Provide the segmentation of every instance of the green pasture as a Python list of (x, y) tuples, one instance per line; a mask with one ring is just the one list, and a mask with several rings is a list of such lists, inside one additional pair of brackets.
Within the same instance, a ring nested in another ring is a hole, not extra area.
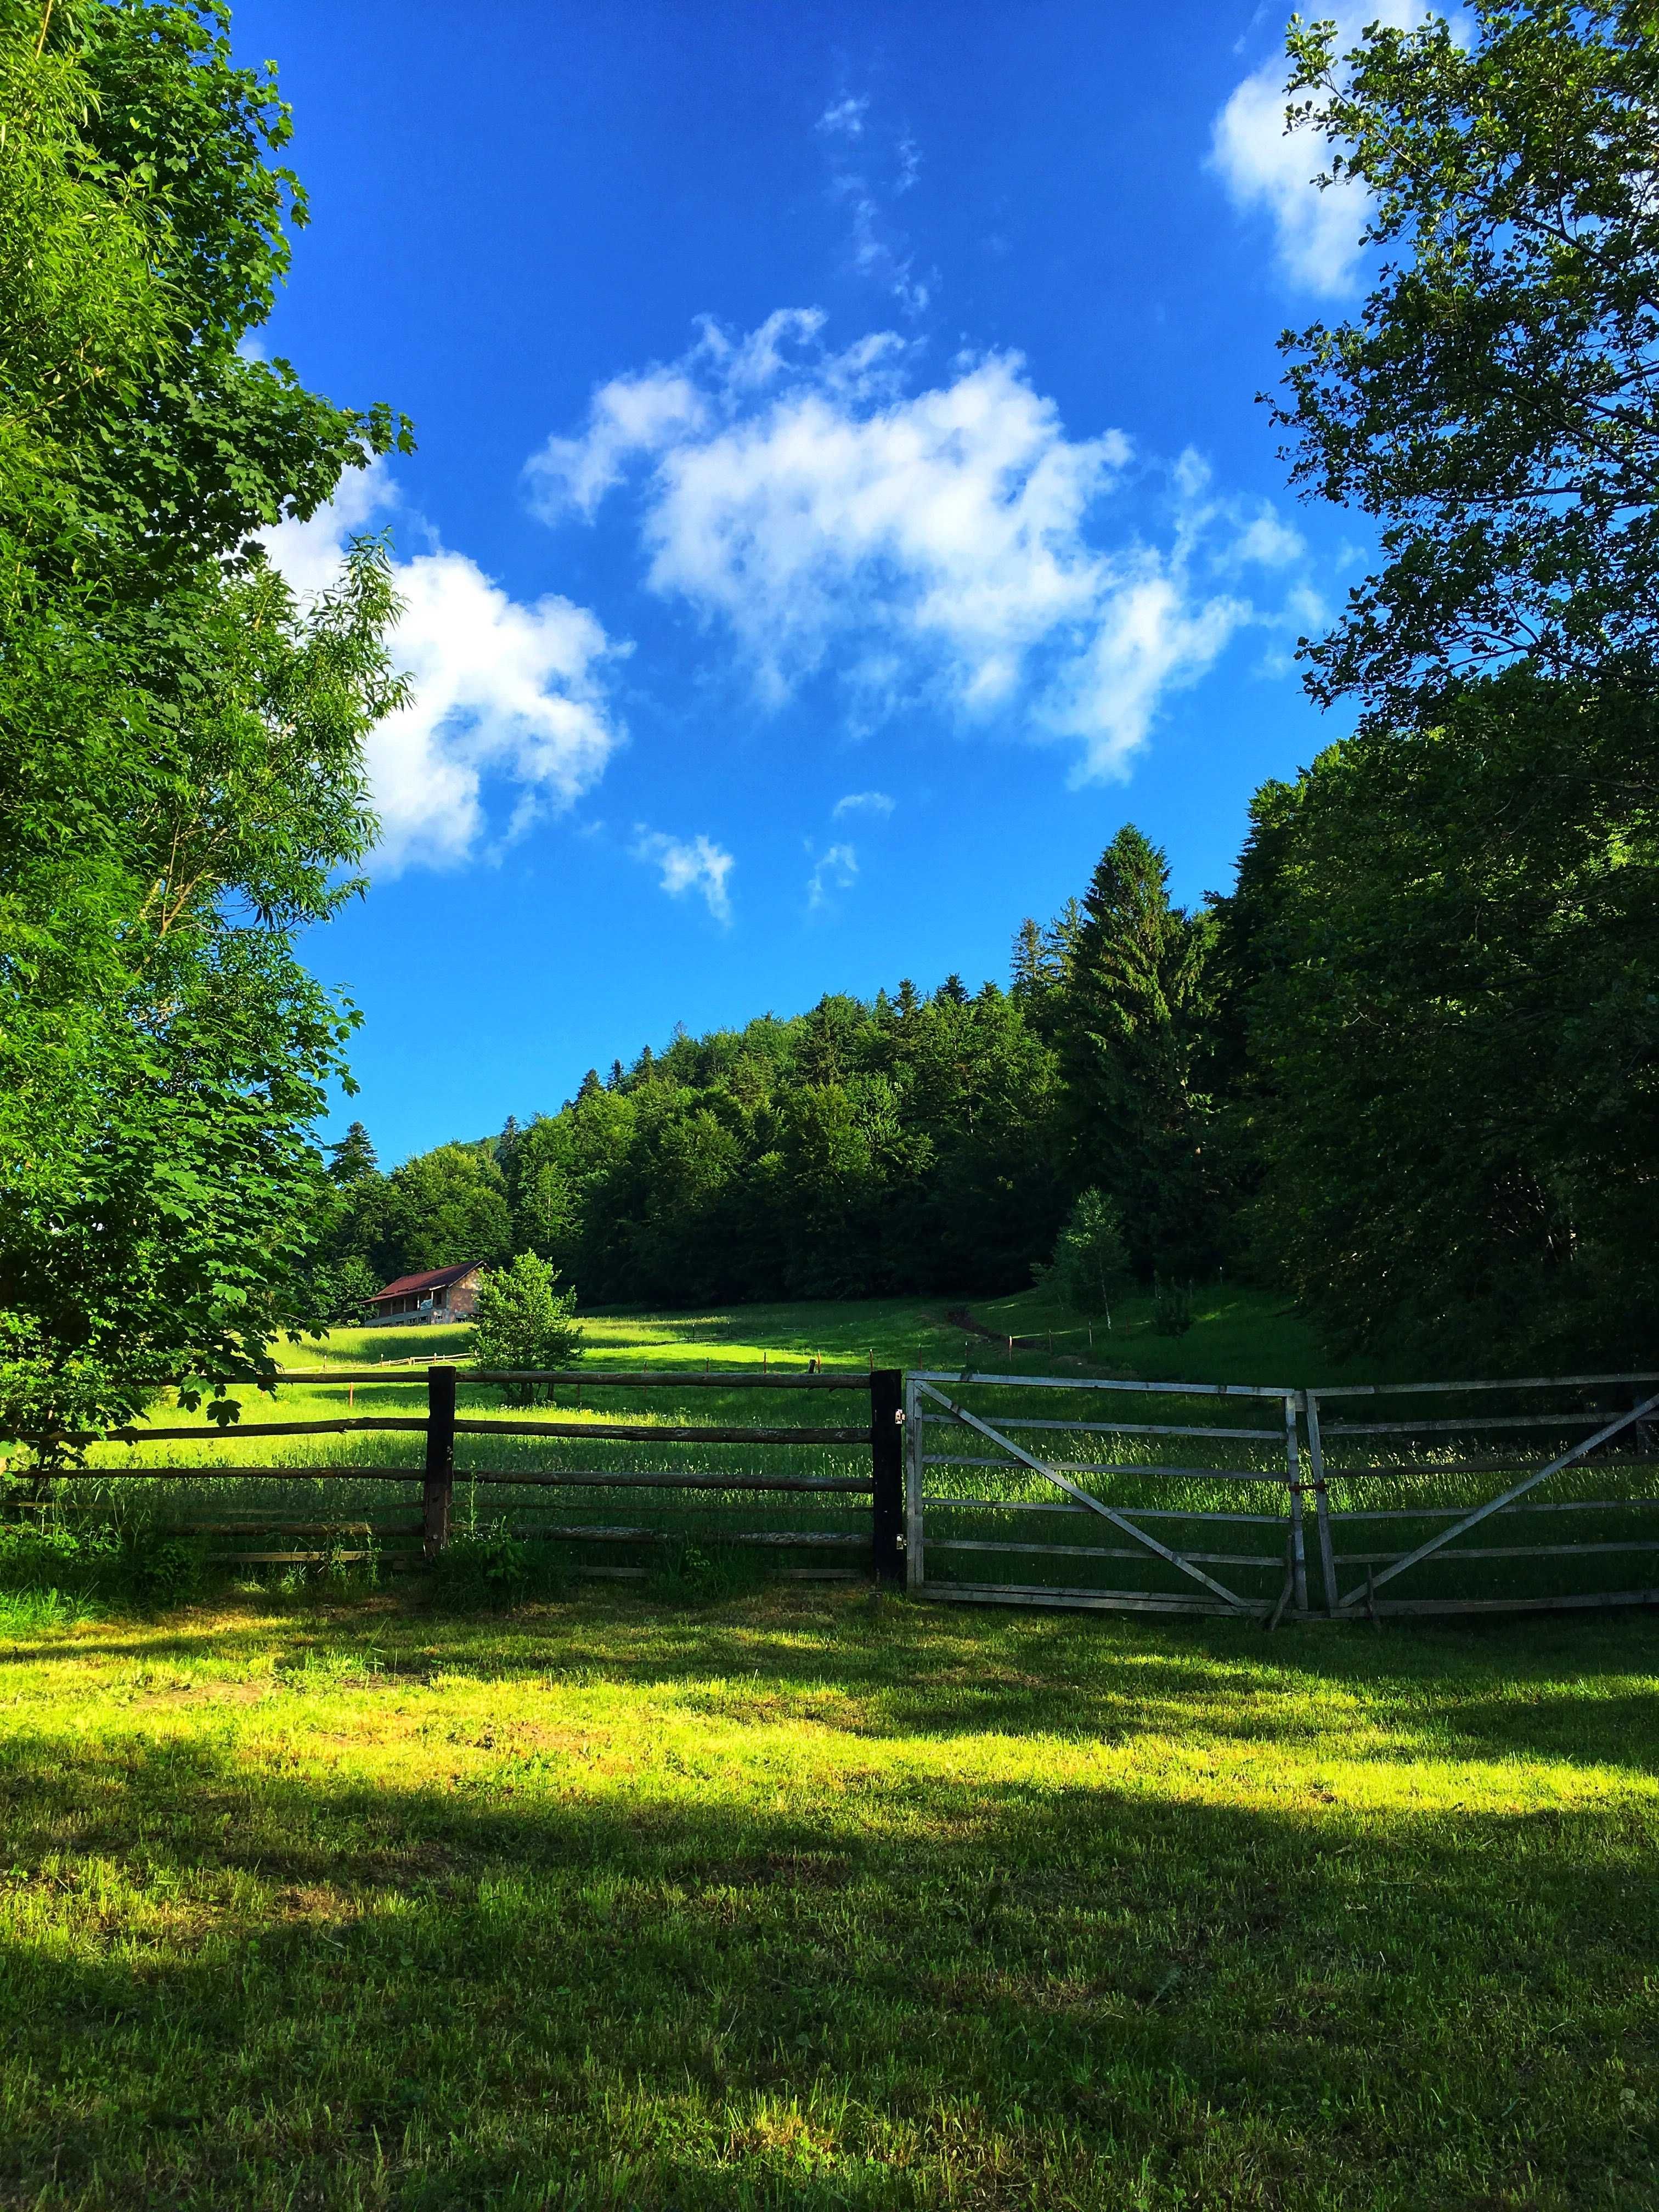
[[(1108, 1504), (1165, 1515), (1155, 1534), (1254, 1605), (1271, 1606), (1284, 1583), (1287, 1529), (1282, 1416), (1273, 1401), (1182, 1399), (1158, 1393), (1105, 1407), (1076, 1393), (1000, 1390), (975, 1373), (1242, 1382), (1352, 1379), (1317, 1363), (1303, 1324), (1263, 1293), (1218, 1289), (1185, 1338), (1161, 1338), (1133, 1307), (1091, 1346), (1073, 1321), (1049, 1349), (1042, 1293), (971, 1302), (987, 1324), (1046, 1340), (1012, 1352), (946, 1322), (942, 1308), (913, 1301), (744, 1309), (733, 1313), (596, 1316), (578, 1381), (532, 1413), (591, 1427), (605, 1419), (667, 1426), (860, 1426), (868, 1417), (861, 1391), (787, 1393), (751, 1387), (756, 1371), (802, 1371), (812, 1359), (857, 1378), (876, 1364), (927, 1366), (960, 1378), (960, 1395), (991, 1418), (1122, 1419), (1256, 1429), (1258, 1438), (1099, 1437), (1050, 1430), (1038, 1441), (1057, 1460), (1079, 1465), (1109, 1457), (1119, 1471), (1084, 1479)], [(659, 1571), (689, 1547), (702, 1562), (719, 1548), (723, 1571), (854, 1577), (868, 1573), (868, 1502), (855, 1494), (664, 1491), (643, 1479), (665, 1475), (868, 1479), (868, 1446), (509, 1436), (500, 1391), (472, 1382), (461, 1366), (459, 1414), (489, 1427), (457, 1438), (457, 1533), (532, 1543), (538, 1588), (596, 1573), (636, 1577)], [(424, 1439), (413, 1431), (259, 1439), (160, 1403), (153, 1421), (192, 1425), (191, 1440), (94, 1447), (83, 1477), (57, 1486), (44, 1514), (63, 1524), (200, 1530), (216, 1565), (247, 1585), (292, 1584), (295, 1553), (304, 1576), (346, 1569), (371, 1578), (419, 1562), (420, 1489), (369, 1471), (421, 1468)], [(930, 1582), (1194, 1595), (1192, 1577), (1065, 1502), (1041, 1476), (987, 1464), (997, 1449), (945, 1420), (927, 1436)], [(1391, 1597), (1519, 1596), (1645, 1588), (1653, 1579), (1659, 1536), (1650, 1462), (1605, 1459), (1565, 1474), (1480, 1542), (1488, 1551), (1565, 1540), (1599, 1547), (1567, 1563), (1512, 1557), (1427, 1561), (1390, 1588)], [(469, 1329), (337, 1330), (324, 1345), (284, 1346), (284, 1364), (339, 1377), (236, 1393), (247, 1422), (423, 1415), (425, 1363), (468, 1358)], [(1342, 1530), (1338, 1582), (1344, 1589), (1444, 1525), (1421, 1508), (1477, 1505), (1508, 1478), (1464, 1471), (1457, 1440), (1427, 1453), (1436, 1474), (1346, 1476), (1346, 1466), (1424, 1461), (1421, 1445), (1341, 1444), (1334, 1428), (1328, 1460), (1336, 1504), (1387, 1512), (1389, 1521)], [(640, 1370), (726, 1378), (722, 1387), (631, 1389), (607, 1376)], [(192, 1469), (189, 1484), (131, 1480), (143, 1466)], [(581, 1475), (632, 1477), (628, 1487), (582, 1485)], [(1509, 1454), (1515, 1472), (1527, 1467), (1525, 1439)], [(558, 1476), (557, 1489), (510, 1479)], [(238, 1471), (280, 1468), (282, 1480)]]
[(1655, 1778), (1659, 1621), (1647, 1615), (1511, 1628), (1261, 1632), (1236, 1625), (949, 1611), (851, 1593), (776, 1589), (688, 1612), (617, 1589), (489, 1621), (433, 1614), (409, 1593), (328, 1613), (250, 1600), (168, 1616), (29, 1626), (19, 1601), (1, 1638), (0, 2203), (46, 2212), (129, 2208), (594, 2208), (617, 2212), (963, 2207), (1155, 2212), (1626, 2212), (1659, 2203), (1659, 1794)]
[[(868, 1419), (861, 1394), (745, 1389), (753, 1371), (804, 1371), (812, 1360), (858, 1376), (872, 1364), (1012, 1373), (1190, 1375), (1195, 1379), (1279, 1379), (1278, 1361), (1310, 1358), (1304, 1328), (1264, 1293), (1218, 1287), (1182, 1340), (1158, 1336), (1146, 1297), (1091, 1328), (1038, 1291), (962, 1302), (989, 1327), (1045, 1340), (1012, 1352), (948, 1321), (954, 1301), (894, 1300), (744, 1308), (722, 1313), (603, 1314), (589, 1318), (582, 1380), (537, 1414), (588, 1423), (606, 1418), (649, 1425), (857, 1426)], [(543, 1577), (598, 1572), (637, 1577), (661, 1565), (667, 1549), (798, 1533), (814, 1540), (796, 1548), (756, 1542), (744, 1559), (789, 1577), (855, 1576), (867, 1572), (867, 1505), (848, 1496), (532, 1488), (466, 1482), (467, 1474), (680, 1474), (867, 1478), (868, 1446), (645, 1443), (464, 1434), (457, 1441), (457, 1529), (477, 1534), (501, 1527), (535, 1540)], [(204, 1527), (216, 1559), (250, 1583), (289, 1582), (276, 1553), (365, 1553), (373, 1572), (414, 1563), (421, 1508), (416, 1485), (342, 1478), (338, 1471), (420, 1468), (422, 1438), (398, 1431), (265, 1439), (220, 1428), (162, 1400), (149, 1425), (195, 1427), (198, 1439), (113, 1443), (92, 1449), (85, 1478), (56, 1486), (51, 1512), (71, 1526), (88, 1516), (121, 1527)], [(470, 1356), (467, 1327), (337, 1329), (325, 1341), (283, 1346), (281, 1364), (294, 1370), (331, 1370), (341, 1380), (234, 1392), (246, 1423), (422, 1414), (426, 1363)], [(605, 1383), (606, 1372), (642, 1370), (731, 1374), (729, 1389), (631, 1389)], [(495, 1389), (469, 1382), (463, 1365), (458, 1402), (462, 1418), (504, 1423), (515, 1417)], [(196, 1470), (189, 1486), (128, 1480), (127, 1470), (150, 1465)], [(248, 1467), (292, 1470), (289, 1481), (237, 1477)], [(640, 1531), (641, 1541), (591, 1534), (594, 1529)]]
[[(1157, 1334), (1151, 1294), (1137, 1291), (1113, 1310), (1112, 1322), (1084, 1321), (1039, 1288), (1011, 1294), (751, 1305), (705, 1312), (610, 1312), (582, 1316), (587, 1334), (586, 1364), (641, 1366), (678, 1363), (689, 1349), (697, 1364), (801, 1364), (817, 1354), (832, 1364), (958, 1369), (964, 1364), (1014, 1373), (1085, 1372), (1157, 1379), (1277, 1383), (1372, 1379), (1371, 1369), (1334, 1359), (1282, 1295), (1221, 1283), (1194, 1290), (1193, 1328), (1179, 1339)], [(280, 1355), (287, 1364), (303, 1366), (467, 1356), (471, 1330), (464, 1326), (335, 1330), (324, 1347), (286, 1346)], [(946, 1311), (965, 1309), (988, 1328), (1011, 1335), (1042, 1334), (1053, 1346), (1011, 1352), (950, 1322)]]

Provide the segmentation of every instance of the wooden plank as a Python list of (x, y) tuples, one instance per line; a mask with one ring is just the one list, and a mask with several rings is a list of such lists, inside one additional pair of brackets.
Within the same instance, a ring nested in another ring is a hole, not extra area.
[(29, 1443), (58, 1443), (78, 1448), (100, 1443), (124, 1443), (129, 1446), (161, 1442), (213, 1443), (240, 1438), (370, 1431), (423, 1432), (427, 1424), (424, 1417), (380, 1416), (346, 1416), (316, 1421), (238, 1423), (228, 1425), (159, 1427), (130, 1426), (103, 1431), (58, 1436), (15, 1436), (3, 1440)]
[(879, 1369), (870, 1370), (870, 1442), (873, 1491), (872, 1520), (872, 1571), (878, 1581), (895, 1584), (904, 1578), (902, 1541), (905, 1512), (905, 1411), (902, 1373), (896, 1370)]
[(452, 1364), (433, 1364), (428, 1370), (428, 1417), (422, 1497), (425, 1550), (430, 1558), (445, 1548), (449, 1541), (454, 1467), (456, 1371)]
[(563, 1388), (695, 1389), (811, 1390), (854, 1390), (867, 1394), (871, 1385), (866, 1369), (825, 1373), (771, 1369), (753, 1372), (727, 1369), (720, 1372), (609, 1371), (595, 1368), (575, 1370), (467, 1370), (465, 1379), (470, 1383), (493, 1384), (530, 1382)]
[(738, 1476), (722, 1474), (679, 1475), (611, 1474), (592, 1471), (562, 1471), (552, 1474), (459, 1470), (456, 1477), (457, 1483), (515, 1487), (648, 1489), (790, 1494), (823, 1493), (869, 1497), (872, 1492), (872, 1483), (866, 1478)]
[(651, 1443), (702, 1443), (817, 1445), (830, 1444), (869, 1445), (869, 1427), (733, 1427), (674, 1425), (617, 1422), (498, 1420), (466, 1418), (455, 1421), (457, 1434), (545, 1436)]
[[(824, 1492), (869, 1496), (872, 1486), (867, 1478), (773, 1476), (638, 1474), (576, 1470), (554, 1474), (460, 1469), (454, 1479), (459, 1483), (520, 1487), (648, 1488), (791, 1493)], [(56, 1479), (60, 1482), (101, 1482), (111, 1480), (240, 1481), (247, 1479), (300, 1484), (313, 1480), (424, 1482), (423, 1468), (326, 1468), (307, 1466), (256, 1468), (226, 1463), (193, 1467), (143, 1466), (92, 1469)], [(94, 1510), (92, 1501), (59, 1500), (79, 1510)]]
[(703, 1527), (691, 1529), (584, 1524), (537, 1524), (524, 1532), (541, 1540), (647, 1543), (678, 1543), (701, 1538), (715, 1546), (732, 1545), (785, 1548), (813, 1547), (867, 1550), (870, 1540), (867, 1532), (848, 1534), (792, 1531), (736, 1531)]

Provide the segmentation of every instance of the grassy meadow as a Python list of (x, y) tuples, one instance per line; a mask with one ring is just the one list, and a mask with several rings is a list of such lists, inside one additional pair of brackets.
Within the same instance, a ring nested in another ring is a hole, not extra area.
[[(0, 1596), (0, 2210), (682, 2211), (1132, 2207), (1132, 2212), (1559, 2212), (1659, 2205), (1657, 1615), (1310, 1628), (938, 1607), (870, 1589), (865, 1501), (457, 1486), (460, 1535), (487, 1549), (498, 1518), (554, 1565), (527, 1591), (377, 1572), (413, 1546), (417, 1486), (317, 1480), (308, 1467), (419, 1466), (417, 1434), (238, 1439), (104, 1447), (50, 1510), (58, 1523), (179, 1515), (179, 1487), (121, 1479), (135, 1459), (198, 1465), (189, 1510), (228, 1559), (210, 1595), (184, 1605), (32, 1589)], [(1109, 1345), (1006, 1353), (914, 1303), (594, 1320), (582, 1388), (560, 1391), (560, 1416), (837, 1425), (861, 1418), (862, 1395), (745, 1388), (757, 1366), (827, 1364), (1292, 1382), (1330, 1371), (1271, 1301), (1229, 1291), (1179, 1340), (1127, 1313)], [(465, 1330), (349, 1331), (284, 1356), (342, 1378), (249, 1397), (249, 1419), (422, 1409), (417, 1361), (465, 1356)], [(866, 1448), (625, 1443), (482, 1434), (458, 1439), (460, 1468), (867, 1472)], [(1111, 1440), (1149, 1465), (1102, 1480), (1121, 1503), (1176, 1494), (1152, 1459), (1273, 1461), (1271, 1402), (1212, 1401), (1264, 1439)], [(738, 1501), (746, 1525), (854, 1534), (783, 1571), (721, 1556), (715, 1532)], [(940, 1462), (929, 1492), (977, 1483), (1006, 1533), (1039, 1529), (1036, 1478)], [(707, 1369), (732, 1375), (720, 1390), (605, 1389), (605, 1370)], [(560, 1543), (551, 1528), (625, 1516), (665, 1542)], [(974, 1302), (987, 1325), (1042, 1331), (1041, 1297)], [(462, 1379), (462, 1414), (490, 1419), (495, 1395)], [(964, 1378), (961, 1394), (993, 1413), (1014, 1394)], [(326, 1568), (260, 1554), (331, 1546)], [(985, 1528), (937, 1505), (929, 1532)], [(1138, 1412), (1183, 1418), (1153, 1393)]]
[[(591, 1318), (580, 1379), (530, 1415), (576, 1424), (574, 1437), (512, 1437), (501, 1392), (459, 1373), (459, 1413), (481, 1428), (457, 1437), (456, 1528), (475, 1564), (502, 1540), (528, 1548), (495, 1564), (515, 1595), (556, 1595), (571, 1578), (694, 1579), (729, 1588), (765, 1572), (797, 1579), (860, 1580), (868, 1573), (868, 1499), (855, 1493), (664, 1490), (651, 1479), (678, 1475), (867, 1480), (868, 1444), (607, 1440), (596, 1425), (861, 1428), (868, 1415), (861, 1391), (793, 1393), (754, 1388), (756, 1371), (803, 1371), (811, 1361), (858, 1381), (873, 1364), (948, 1372), (957, 1395), (989, 1419), (1036, 1418), (1042, 1447), (1111, 1506), (1153, 1513), (1158, 1535), (1252, 1606), (1271, 1607), (1285, 1581), (1287, 1525), (1282, 1414), (1272, 1401), (1105, 1398), (1000, 1388), (980, 1374), (1273, 1383), (1372, 1379), (1321, 1358), (1307, 1325), (1266, 1293), (1217, 1285), (1182, 1338), (1159, 1336), (1145, 1297), (1091, 1331), (1036, 1291), (971, 1302), (983, 1326), (1040, 1341), (1012, 1350), (951, 1322), (945, 1304), (901, 1300), (755, 1308), (700, 1315), (603, 1314)], [(216, 1428), (161, 1402), (153, 1423), (192, 1426), (190, 1439), (94, 1447), (83, 1478), (58, 1485), (45, 1515), (60, 1526), (114, 1525), (127, 1538), (183, 1530), (247, 1591), (376, 1580), (421, 1564), (420, 1488), (388, 1473), (421, 1468), (424, 1439), (410, 1429), (263, 1438)], [(1057, 1493), (933, 1407), (926, 1435), (929, 1586), (998, 1584), (1193, 1597), (1193, 1579)], [(1483, 1536), (1423, 1564), (1389, 1588), (1390, 1600), (1524, 1596), (1646, 1587), (1659, 1551), (1651, 1460), (1605, 1458), (1563, 1474)], [(1583, 1433), (1498, 1435), (1499, 1462), (1480, 1438), (1346, 1439), (1341, 1419), (1376, 1416), (1338, 1401), (1327, 1427), (1334, 1503), (1382, 1516), (1339, 1529), (1338, 1587), (1346, 1589), (1510, 1480)], [(238, 1395), (246, 1422), (423, 1416), (425, 1363), (469, 1358), (468, 1328), (337, 1330), (323, 1343), (283, 1347), (294, 1383)], [(650, 1370), (726, 1378), (720, 1387), (631, 1389), (608, 1376)], [(1564, 1564), (1526, 1555), (1529, 1547), (1565, 1540), (1593, 1547)], [(1175, 1421), (1198, 1432), (1170, 1439), (1134, 1434), (1135, 1423)], [(189, 1484), (131, 1480), (145, 1466), (191, 1469)], [(1124, 1419), (1126, 1433), (1092, 1437), (1066, 1423)]]
[(7, 1617), (1, 1639), (0, 2203), (48, 2212), (124, 2208), (606, 2208), (606, 2212), (963, 2207), (1228, 2212), (1624, 2212), (1659, 2203), (1657, 1621), (1651, 1615), (1504, 1626), (1261, 1632), (1237, 1624), (960, 1612), (848, 1591), (773, 1589), (691, 1610), (617, 1587), (490, 1620), (430, 1612), (414, 1587), (335, 1610), (246, 1598), (148, 1620)]
[[(861, 1393), (787, 1393), (744, 1387), (757, 1370), (804, 1371), (812, 1361), (859, 1377), (872, 1364), (1007, 1372), (1281, 1381), (1315, 1357), (1307, 1327), (1262, 1292), (1217, 1286), (1182, 1340), (1156, 1334), (1150, 1297), (1127, 1301), (1111, 1329), (1085, 1324), (1038, 1291), (965, 1302), (988, 1328), (1046, 1340), (1012, 1352), (949, 1321), (953, 1301), (892, 1300), (758, 1307), (709, 1314), (603, 1314), (589, 1318), (581, 1382), (534, 1413), (588, 1425), (606, 1418), (660, 1425), (860, 1426), (869, 1417)], [(764, 1557), (771, 1571), (794, 1577), (860, 1579), (867, 1571), (867, 1502), (847, 1496), (744, 1497), (740, 1493), (582, 1489), (580, 1474), (720, 1474), (867, 1479), (868, 1446), (642, 1443), (485, 1433), (457, 1437), (457, 1529), (480, 1538), (501, 1530), (537, 1544), (538, 1578), (547, 1588), (572, 1575), (641, 1578), (686, 1547), (705, 1559), (739, 1528), (747, 1554), (720, 1562), (728, 1582)], [(114, 1443), (91, 1449), (85, 1479), (58, 1486), (52, 1511), (69, 1526), (87, 1516), (123, 1529), (199, 1528), (217, 1565), (233, 1569), (244, 1585), (283, 1588), (323, 1571), (382, 1574), (418, 1562), (421, 1498), (416, 1484), (313, 1476), (308, 1469), (419, 1469), (424, 1445), (419, 1434), (392, 1431), (264, 1439), (216, 1427), (161, 1401), (149, 1425), (197, 1428), (200, 1440)], [(468, 1327), (336, 1329), (325, 1341), (283, 1346), (282, 1364), (301, 1375), (330, 1370), (341, 1379), (235, 1391), (246, 1423), (423, 1415), (425, 1363), (470, 1357)], [(730, 1389), (639, 1389), (605, 1384), (606, 1373), (645, 1370), (730, 1375)], [(457, 1403), (461, 1418), (501, 1425), (515, 1418), (495, 1389), (469, 1382), (463, 1365)], [(561, 1490), (465, 1481), (477, 1472), (562, 1477)], [(127, 1479), (145, 1465), (194, 1470), (187, 1486)], [(248, 1467), (283, 1469), (289, 1480), (238, 1476)], [(794, 1547), (771, 1540), (793, 1534), (809, 1540)]]

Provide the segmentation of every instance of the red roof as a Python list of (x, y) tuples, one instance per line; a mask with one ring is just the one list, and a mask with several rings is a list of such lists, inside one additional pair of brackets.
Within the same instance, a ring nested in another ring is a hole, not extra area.
[(365, 1302), (374, 1303), (392, 1297), (420, 1293), (450, 1285), (475, 1272), (479, 1263), (465, 1263), (457, 1266), (404, 1276), (394, 1280)]

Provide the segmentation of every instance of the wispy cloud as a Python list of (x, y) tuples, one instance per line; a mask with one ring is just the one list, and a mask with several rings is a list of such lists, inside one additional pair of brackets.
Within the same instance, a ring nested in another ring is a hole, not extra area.
[(693, 890), (701, 894), (712, 917), (727, 926), (732, 918), (726, 880), (734, 864), (734, 857), (702, 834), (684, 841), (641, 825), (635, 826), (635, 857), (659, 869), (661, 890), (677, 899)]
[[(1367, 193), (1345, 180), (1322, 189), (1313, 179), (1326, 167), (1329, 155), (1324, 140), (1308, 129), (1286, 133), (1288, 64), (1282, 50), (1237, 84), (1215, 120), (1209, 160), (1240, 210), (1265, 214), (1272, 222), (1279, 267), (1293, 284), (1320, 295), (1340, 297), (1353, 292), (1370, 202)], [(1421, 0), (1368, 0), (1364, 7), (1339, 7), (1332, 11), (1337, 27), (1336, 50), (1339, 55), (1352, 49), (1368, 23), (1406, 29), (1439, 12)]]
[(606, 691), (607, 666), (620, 653), (594, 614), (553, 594), (528, 604), (514, 599), (465, 555), (442, 549), (420, 517), (404, 514), (383, 464), (362, 472), (348, 471), (332, 502), (306, 523), (285, 522), (264, 535), (270, 555), (302, 597), (318, 595), (333, 582), (349, 538), (400, 514), (408, 535), (429, 541), (428, 550), (395, 562), (395, 581), (405, 609), (388, 644), (394, 662), (413, 678), (413, 701), (372, 731), (365, 746), (374, 805), (383, 825), (374, 865), (392, 874), (410, 865), (453, 866), (490, 848), (492, 835), (483, 799), (487, 779), (498, 779), (511, 799), (508, 823), (493, 834), (496, 851), (541, 814), (562, 810), (598, 781), (624, 732)]
[(808, 908), (815, 911), (823, 906), (831, 890), (850, 890), (856, 880), (859, 872), (855, 849), (850, 843), (840, 842), (830, 846), (817, 861), (808, 882)]
[(884, 819), (891, 815), (895, 807), (894, 799), (884, 793), (873, 790), (844, 795), (832, 808), (832, 819), (840, 820), (851, 814), (865, 812)]
[(817, 120), (816, 131), (826, 147), (831, 199), (845, 210), (850, 227), (850, 259), (855, 272), (890, 294), (908, 316), (921, 317), (930, 304), (933, 278), (918, 272), (908, 236), (891, 217), (891, 206), (914, 187), (921, 171), (921, 153), (915, 140), (875, 118), (868, 97), (847, 93), (829, 105)]
[(818, 118), (816, 128), (823, 135), (858, 140), (863, 135), (869, 104), (868, 99), (848, 94), (830, 104)]
[[(591, 515), (606, 488), (637, 485), (648, 585), (725, 626), (749, 666), (762, 702), (777, 705), (820, 673), (836, 677), (866, 724), (925, 697), (971, 722), (1014, 722), (1027, 735), (1077, 744), (1080, 779), (1121, 775), (1170, 692), (1200, 679), (1242, 625), (1282, 623), (1286, 579), (1302, 542), (1268, 507), (1219, 495), (1194, 455), (1163, 465), (1140, 460), (1121, 431), (1074, 439), (1015, 353), (959, 357), (947, 382), (915, 390), (915, 349), (891, 331), (872, 333), (838, 353), (823, 347), (821, 313), (791, 309), (739, 338), (708, 323), (682, 361), (616, 379), (596, 392), (583, 430), (550, 441), (530, 465), (534, 494), (545, 516)], [(1273, 577), (1280, 608), (1264, 614), (1240, 588), (1246, 570)], [(1149, 508), (1158, 524), (1155, 540), (1140, 526)]]

